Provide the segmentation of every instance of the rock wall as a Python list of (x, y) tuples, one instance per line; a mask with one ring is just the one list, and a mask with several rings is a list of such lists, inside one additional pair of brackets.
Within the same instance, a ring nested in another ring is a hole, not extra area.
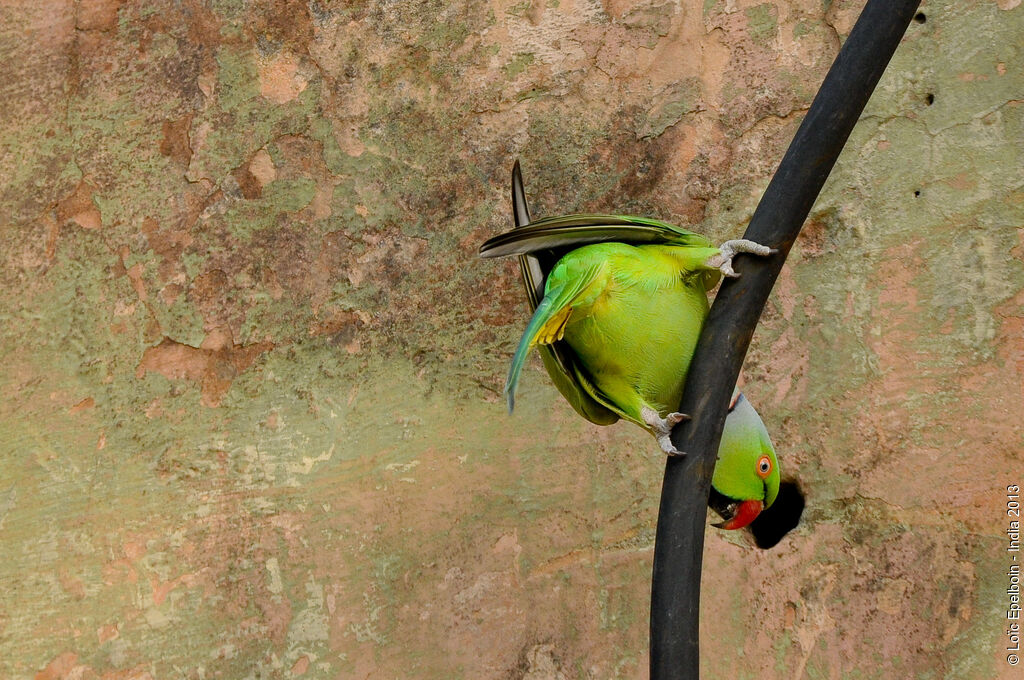
[[(477, 260), (478, 244), (509, 226), (508, 180), (512, 161), (521, 158), (535, 216), (584, 211), (632, 212), (675, 221), (720, 239), (738, 236), (863, 3), (852, 0), (525, 0), (392, 2), (387, 0), (0, 0), (0, 230), (0, 677), (53, 679), (270, 678), (635, 678), (647, 675), (648, 594), (662, 458), (650, 437), (630, 425), (591, 426), (570, 411), (533, 360), (525, 373), (516, 415), (506, 416), (500, 393), (507, 364), (528, 315), (514, 263)], [(762, 552), (746, 537), (708, 529), (702, 659), (706, 678), (1010, 678), (1006, 611), (1011, 601), (1006, 485), (1024, 485), (1024, 266), (1024, 9), (1019, 0), (926, 0), (842, 155), (779, 281), (747, 359), (744, 390), (764, 415), (788, 475), (799, 479), (809, 500), (803, 523), (776, 548)]]

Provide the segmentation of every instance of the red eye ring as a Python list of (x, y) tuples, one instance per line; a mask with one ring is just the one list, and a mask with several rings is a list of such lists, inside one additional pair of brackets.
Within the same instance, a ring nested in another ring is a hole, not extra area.
[(772, 472), (772, 462), (770, 456), (764, 455), (757, 460), (757, 475), (763, 479), (767, 477)]

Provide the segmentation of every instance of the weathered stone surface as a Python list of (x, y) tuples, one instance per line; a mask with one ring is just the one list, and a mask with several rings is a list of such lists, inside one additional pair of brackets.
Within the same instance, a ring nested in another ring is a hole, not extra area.
[[(478, 261), (478, 244), (509, 226), (508, 174), (521, 157), (534, 213), (613, 211), (647, 214), (689, 225), (718, 239), (738, 235), (863, 3), (844, 0), (745, 1), (579, 0), (463, 2), (0, 1), (0, 167), (2, 361), (0, 373), (0, 678), (644, 678), (650, 565), (662, 465), (651, 438), (625, 424), (602, 429), (579, 420), (532, 363), (514, 417), (507, 416), (498, 393), (526, 314), (515, 263)], [(747, 359), (744, 388), (766, 418), (788, 474), (800, 479), (809, 500), (804, 523), (775, 549), (760, 552), (744, 537), (712, 532), (707, 541), (703, 639), (706, 676), (741, 678), (1007, 678), (1007, 484), (1024, 484), (1020, 423), (1024, 414), (1024, 173), (1024, 9), (1018, 1), (927, 1), (869, 104), (783, 273)]]

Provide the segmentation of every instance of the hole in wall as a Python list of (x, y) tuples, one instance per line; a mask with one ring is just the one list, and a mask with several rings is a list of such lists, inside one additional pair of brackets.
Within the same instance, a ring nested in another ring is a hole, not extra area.
[(914, 193), (915, 198), (920, 196), (921, 195), (921, 191), (920, 190), (916, 190), (912, 193)]
[(934, 102), (935, 98), (934, 94), (930, 93), (928, 94), (927, 94), (925, 98), (927, 106), (931, 106)]
[(774, 503), (766, 509), (749, 525), (748, 529), (752, 535), (757, 546), (762, 549), (768, 549), (774, 547), (791, 531), (798, 525), (805, 506), (805, 495), (797, 481), (793, 480), (785, 480), (780, 483), (779, 493)]
[(914, 21), (920, 24), (925, 23), (927, 18), (923, 12), (919, 12), (914, 16)]

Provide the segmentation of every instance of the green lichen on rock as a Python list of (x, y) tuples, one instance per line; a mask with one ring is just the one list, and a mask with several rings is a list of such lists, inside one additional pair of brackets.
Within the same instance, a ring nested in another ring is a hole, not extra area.
[(766, 45), (775, 38), (778, 28), (776, 11), (774, 6), (770, 3), (764, 3), (748, 8), (745, 12), (748, 22), (748, 28), (750, 36), (756, 44)]

